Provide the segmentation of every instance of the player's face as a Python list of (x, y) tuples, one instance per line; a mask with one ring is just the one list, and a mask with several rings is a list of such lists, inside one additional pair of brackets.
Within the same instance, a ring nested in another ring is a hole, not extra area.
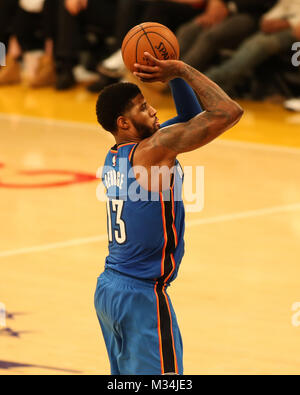
[(133, 101), (134, 105), (130, 112), (130, 119), (140, 135), (141, 138), (147, 138), (151, 136), (160, 129), (160, 125), (157, 116), (157, 111), (151, 106), (147, 103), (143, 95), (139, 94)]

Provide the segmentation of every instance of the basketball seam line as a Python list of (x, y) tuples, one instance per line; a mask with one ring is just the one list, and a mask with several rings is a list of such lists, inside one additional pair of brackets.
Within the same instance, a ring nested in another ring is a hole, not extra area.
[[(147, 33), (144, 28), (142, 24), (141, 26), (140, 24), (141, 28), (146, 36), (147, 39), (153, 51), (155, 57), (158, 58), (154, 48), (147, 34)], [(137, 47), (136, 50), (136, 60), (138, 63), (137, 56)], [(162, 35), (161, 37), (163, 37)]]

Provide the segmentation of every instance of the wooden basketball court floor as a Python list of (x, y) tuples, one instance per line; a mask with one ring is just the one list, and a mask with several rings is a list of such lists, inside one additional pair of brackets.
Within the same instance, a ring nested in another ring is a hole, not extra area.
[[(33, 91), (22, 86), (0, 88), (0, 205), (1, 227), (0, 250), (0, 300), (7, 308), (6, 327), (0, 330), (0, 374), (109, 374), (109, 364), (93, 305), (93, 297), (97, 277), (102, 271), (107, 251), (106, 220), (105, 204), (97, 201), (96, 192), (99, 182), (94, 176), (113, 140), (95, 124), (95, 95), (90, 95), (81, 87), (66, 93), (57, 93), (49, 89)], [(183, 166), (205, 166), (205, 207), (201, 213), (187, 213), (186, 252), (178, 278), (169, 288), (184, 340), (184, 362), (186, 374), (300, 374), (300, 358), (300, 300), (300, 115), (286, 112), (280, 105), (242, 102), (246, 113), (241, 123), (217, 141), (204, 148), (179, 157)], [(174, 115), (174, 109), (170, 98), (143, 87), (148, 100), (157, 107), (162, 121)]]

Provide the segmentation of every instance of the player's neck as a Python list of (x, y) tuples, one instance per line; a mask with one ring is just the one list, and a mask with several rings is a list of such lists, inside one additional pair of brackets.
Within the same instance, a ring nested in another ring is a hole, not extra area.
[(128, 137), (118, 138), (116, 136), (115, 141), (116, 139), (116, 144), (119, 145), (129, 143), (138, 143), (142, 140), (140, 138), (131, 136), (126, 136)]

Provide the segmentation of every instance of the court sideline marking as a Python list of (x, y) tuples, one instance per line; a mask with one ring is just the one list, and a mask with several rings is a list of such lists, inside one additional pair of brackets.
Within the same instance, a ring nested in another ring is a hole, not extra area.
[[(50, 119), (49, 118), (33, 117), (16, 114), (12, 114), (0, 113), (0, 120), (12, 121), (16, 122), (21, 120), (25, 122), (29, 122), (47, 125), (48, 126), (52, 126), (54, 125), (63, 127), (76, 128), (82, 128), (86, 130), (94, 131), (98, 133), (107, 133), (102, 130), (101, 127), (96, 124), (85, 122), (80, 122), (60, 120)], [(292, 154), (300, 154), (300, 148), (285, 146), (266, 144), (261, 143), (247, 142), (228, 139), (219, 139), (210, 144), (222, 145), (239, 148), (246, 148), (269, 151), (272, 152), (282, 152)]]
[[(259, 217), (261, 216), (295, 211), (300, 210), (300, 202), (295, 204), (292, 204), (272, 207), (235, 213), (200, 219), (191, 220), (187, 221), (186, 226), (188, 228), (206, 224), (214, 224), (218, 223), (238, 220), (242, 219)], [(107, 234), (103, 235), (70, 240), (62, 242), (30, 247), (7, 251), (0, 252), (0, 258), (39, 252), (47, 251), (55, 249), (63, 248), (107, 241)]]

